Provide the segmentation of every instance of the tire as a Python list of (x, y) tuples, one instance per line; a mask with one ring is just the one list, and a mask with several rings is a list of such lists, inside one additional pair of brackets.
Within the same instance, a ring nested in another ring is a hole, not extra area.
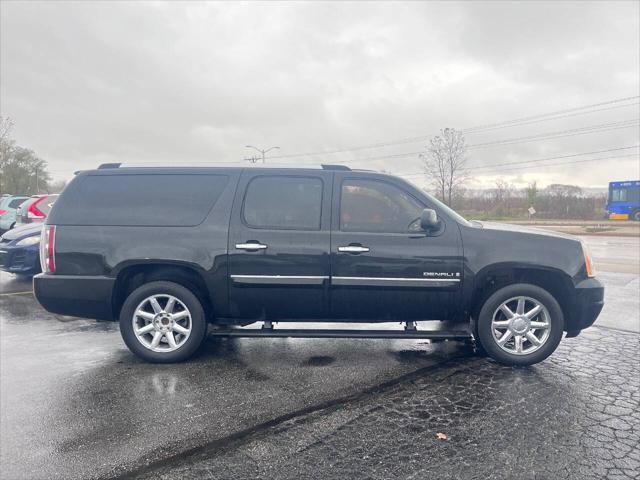
[[(198, 298), (188, 289), (176, 283), (165, 281), (155, 281), (143, 285), (133, 291), (126, 299), (120, 313), (120, 331), (123, 339), (130, 351), (145, 361), (156, 363), (172, 363), (184, 361), (192, 356), (201, 345), (206, 335), (207, 324), (202, 305)], [(158, 303), (155, 307), (152, 298)], [(169, 305), (172, 298), (173, 302)]]
[(630, 218), (635, 221), (640, 221), (640, 210), (636, 210), (631, 214)]
[[(488, 355), (498, 362), (509, 365), (531, 365), (542, 361), (554, 352), (561, 340), (564, 328), (564, 317), (561, 307), (551, 294), (538, 286), (521, 283), (507, 286), (496, 291), (484, 303), (478, 316), (477, 329), (479, 342)], [(539, 345), (530, 340), (531, 333)], [(499, 341), (506, 341), (502, 347)], [(520, 308), (520, 301), (524, 302)], [(504, 312), (510, 312), (511, 316)], [(530, 314), (528, 319), (526, 313)]]

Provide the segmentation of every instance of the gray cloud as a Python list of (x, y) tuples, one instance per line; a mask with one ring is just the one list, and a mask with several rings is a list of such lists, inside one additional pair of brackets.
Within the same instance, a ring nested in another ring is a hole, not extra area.
[[(56, 178), (68, 177), (72, 171), (109, 161), (147, 162), (238, 161), (249, 154), (244, 144), (280, 145), (282, 154), (323, 150), (416, 136), (427, 136), (446, 126), (461, 128), (639, 94), (640, 10), (638, 2), (499, 2), (279, 3), (17, 2), (1, 3), (0, 96), (2, 115), (14, 118), (16, 141), (37, 151), (48, 162)], [(469, 165), (483, 165), (640, 144), (638, 127), (553, 140), (469, 151)], [(491, 184), (497, 175), (507, 175), (514, 181), (568, 182), (602, 186), (609, 180), (640, 176), (637, 158), (514, 171), (493, 171), (477, 177), (474, 184)], [(633, 107), (467, 136), (470, 144), (640, 117), (640, 109)], [(419, 150), (425, 142), (298, 160), (302, 162), (339, 162), (402, 173), (421, 170), (417, 157), (357, 161), (361, 158)]]

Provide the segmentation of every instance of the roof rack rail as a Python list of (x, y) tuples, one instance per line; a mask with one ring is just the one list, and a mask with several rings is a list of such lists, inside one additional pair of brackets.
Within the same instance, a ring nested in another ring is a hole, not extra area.
[(121, 165), (121, 163), (105, 163), (100, 165), (99, 165), (98, 169), (104, 169), (119, 168)]
[(343, 165), (331, 164), (322, 164), (321, 167), (325, 170), (332, 170), (347, 171), (351, 171), (351, 168), (347, 166)]

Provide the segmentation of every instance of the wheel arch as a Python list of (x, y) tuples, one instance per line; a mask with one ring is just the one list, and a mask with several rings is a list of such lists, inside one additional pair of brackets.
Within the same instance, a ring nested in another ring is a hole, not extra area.
[(203, 275), (199, 268), (189, 264), (180, 262), (151, 261), (124, 264), (117, 269), (115, 282), (112, 295), (112, 308), (114, 319), (118, 319), (123, 305), (129, 294), (141, 285), (155, 281), (169, 281), (183, 286), (191, 291), (200, 301), (204, 310), (206, 318), (210, 320), (213, 315), (213, 305)]
[(506, 263), (488, 266), (479, 272), (474, 281), (474, 288), (469, 311), (472, 319), (476, 319), (485, 301), (496, 291), (511, 284), (524, 283), (535, 285), (549, 292), (559, 304), (565, 318), (565, 328), (572, 315), (574, 300), (574, 289), (571, 277), (561, 270), (551, 267), (523, 265)]

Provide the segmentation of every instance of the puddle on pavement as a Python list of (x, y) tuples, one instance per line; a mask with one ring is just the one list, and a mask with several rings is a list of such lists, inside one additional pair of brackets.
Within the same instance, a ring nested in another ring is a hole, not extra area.
[(331, 364), (335, 362), (335, 358), (330, 356), (312, 356), (305, 361), (302, 365), (305, 366), (325, 366)]

